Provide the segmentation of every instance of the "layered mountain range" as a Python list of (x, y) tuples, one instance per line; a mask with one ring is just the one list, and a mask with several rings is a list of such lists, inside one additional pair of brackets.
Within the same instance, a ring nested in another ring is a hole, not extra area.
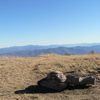
[(94, 43), (90, 44), (84, 43), (86, 44), (76, 44), (60, 45), (44, 45), (46, 46), (42, 45), (33, 45), (21, 46), (17, 46), (5, 48), (0, 48), (0, 55), (3, 56), (21, 56), (26, 57), (37, 56), (43, 54), (51, 54), (51, 53), (55, 54), (59, 54), (63, 55), (68, 54), (86, 54), (91, 52), (94, 53), (92, 52), (100, 53), (100, 44), (98, 43)]

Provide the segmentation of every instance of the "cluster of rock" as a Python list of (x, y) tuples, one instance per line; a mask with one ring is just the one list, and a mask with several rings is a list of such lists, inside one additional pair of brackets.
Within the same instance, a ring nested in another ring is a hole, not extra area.
[(72, 74), (66, 75), (65, 75), (61, 72), (59, 71), (55, 71), (57, 72), (51, 72), (43, 79), (39, 81), (38, 80), (38, 85), (42, 87), (46, 87), (46, 88), (54, 90), (59, 91), (66, 89), (68, 87), (83, 86), (91, 85), (89, 86), (95, 85), (96, 80), (95, 77), (91, 76), (81, 77), (77, 75)]

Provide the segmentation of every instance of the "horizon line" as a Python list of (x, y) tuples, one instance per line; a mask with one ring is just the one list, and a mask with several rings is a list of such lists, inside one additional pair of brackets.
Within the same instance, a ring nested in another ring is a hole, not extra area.
[(27, 46), (53, 46), (66, 45), (66, 46), (69, 45), (74, 45), (72, 46), (77, 45), (86, 45), (91, 44), (89, 45), (96, 44), (94, 45), (98, 44), (96, 45), (100, 44), (100, 42), (89, 42), (87, 43), (70, 43), (66, 44), (68, 43), (64, 44), (30, 44), (22, 45), (18, 45), (6, 46), (0, 47), (0, 49), (5, 48), (15, 47), (19, 47), (24, 46), (22, 47)]

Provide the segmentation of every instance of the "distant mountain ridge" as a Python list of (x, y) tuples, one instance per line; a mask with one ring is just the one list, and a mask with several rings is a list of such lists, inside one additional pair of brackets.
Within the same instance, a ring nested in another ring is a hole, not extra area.
[(34, 45), (22, 46), (18, 46), (6, 48), (1, 48), (0, 51), (0, 55), (5, 56), (21, 56), (25, 57), (36, 56), (43, 54), (46, 54), (51, 53), (64, 55), (65, 54), (83, 54), (88, 53), (92, 51), (99, 53), (100, 53), (100, 45), (99, 43), (95, 43), (93, 44), (73, 44), (69, 45), (71, 44), (67, 45), (49, 45), (45, 46), (39, 45)]

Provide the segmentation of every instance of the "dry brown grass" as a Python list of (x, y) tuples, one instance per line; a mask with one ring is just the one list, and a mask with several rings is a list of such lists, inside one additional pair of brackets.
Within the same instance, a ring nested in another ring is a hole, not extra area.
[[(100, 73), (95, 70), (96, 68), (100, 68), (100, 54), (79, 55), (62, 56), (60, 55), (51, 55), (47, 54), (49, 55), (42, 55), (38, 57), (30, 57), (26, 58), (16, 57), (0, 57), (0, 100), (100, 100), (100, 95), (99, 97), (100, 91), (100, 81), (99, 83), (100, 77)], [(83, 75), (91, 74), (95, 76), (98, 80), (97, 85), (88, 89), (80, 89), (70, 90), (66, 90), (60, 93), (38, 93), (20, 94), (15, 94), (14, 92), (18, 90), (24, 89), (27, 87), (32, 85), (36, 85), (37, 81), (44, 77), (47, 73), (54, 70), (58, 70), (63, 72), (65, 73), (71, 71), (75, 71)]]

